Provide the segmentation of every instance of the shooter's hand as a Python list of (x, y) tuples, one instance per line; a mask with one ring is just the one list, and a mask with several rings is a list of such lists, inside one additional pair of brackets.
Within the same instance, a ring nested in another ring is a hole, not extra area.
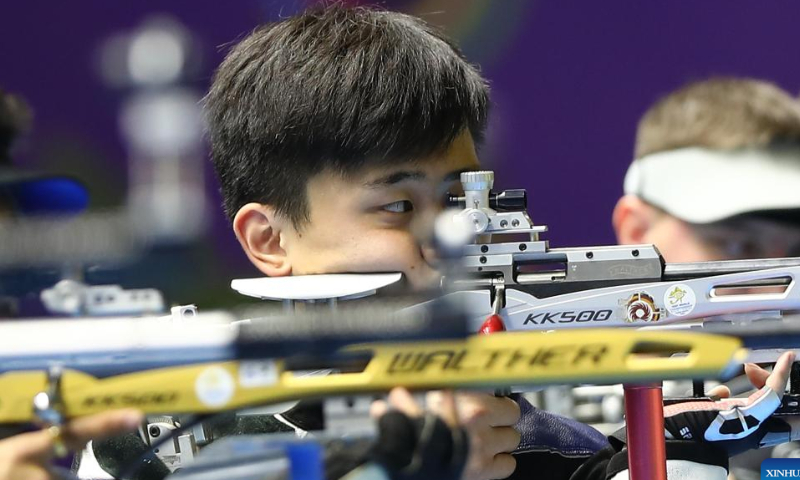
[[(746, 398), (728, 399), (712, 402), (689, 402), (676, 404), (665, 407), (665, 428), (672, 437), (678, 439), (711, 442), (723, 448), (730, 456), (749, 449), (762, 447), (790, 441), (800, 437), (800, 421), (793, 418), (788, 421), (771, 416), (780, 405), (788, 380), (792, 364), (796, 358), (793, 352), (787, 352), (779, 358), (772, 373), (752, 364), (746, 365), (745, 371), (752, 384), (760, 390)], [(725, 398), (730, 394), (726, 387), (711, 390), (710, 394)]]
[(134, 410), (118, 410), (76, 419), (70, 422), (58, 431), (47, 429), (17, 435), (0, 441), (0, 480), (49, 480), (54, 478), (48, 466), (50, 460), (55, 456), (66, 454), (66, 451), (80, 451), (89, 440), (116, 435), (136, 428), (143, 420), (142, 414)]
[[(513, 427), (520, 418), (520, 406), (509, 397), (498, 397), (485, 393), (474, 393), (458, 392), (456, 398), (460, 423), (466, 428), (470, 438), (470, 454), (462, 480), (485, 480), (502, 479), (511, 475), (516, 467), (516, 460), (511, 454), (520, 443), (520, 434)], [(428, 407), (441, 416), (441, 392), (430, 392), (428, 396)]]
[(384, 467), (393, 480), (425, 480), (433, 478), (440, 480), (459, 480), (466, 464), (469, 447), (469, 441), (466, 431), (459, 427), (455, 401), (452, 392), (442, 392), (442, 401), (438, 416), (425, 412), (406, 389), (394, 388), (389, 395), (389, 406), (384, 402), (376, 402), (372, 408), (372, 416), (378, 416), (378, 441), (374, 448), (371, 456), (373, 460)]

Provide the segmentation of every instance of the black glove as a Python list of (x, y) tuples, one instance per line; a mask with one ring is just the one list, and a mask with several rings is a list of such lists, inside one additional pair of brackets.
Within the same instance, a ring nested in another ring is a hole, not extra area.
[(426, 415), (420, 418), (411, 418), (397, 411), (389, 411), (380, 417), (378, 439), (370, 456), (372, 460), (385, 468), (393, 480), (458, 480), (464, 470), (468, 456), (469, 442), (466, 432), (460, 428), (451, 428), (441, 419), (433, 415)]

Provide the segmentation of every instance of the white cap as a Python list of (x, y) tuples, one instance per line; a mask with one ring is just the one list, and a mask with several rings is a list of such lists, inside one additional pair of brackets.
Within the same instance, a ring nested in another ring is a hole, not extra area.
[(764, 211), (800, 209), (800, 147), (788, 147), (752, 148), (724, 151), (692, 147), (651, 154), (634, 161), (625, 176), (624, 193), (635, 195), (676, 217), (688, 222), (702, 224), (715, 222), (741, 214)]

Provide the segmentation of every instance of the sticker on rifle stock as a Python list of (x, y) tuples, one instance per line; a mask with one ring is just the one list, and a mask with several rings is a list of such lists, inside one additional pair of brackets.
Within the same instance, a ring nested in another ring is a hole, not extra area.
[(630, 323), (639, 321), (650, 322), (655, 322), (659, 320), (663, 311), (657, 307), (654, 298), (646, 292), (636, 292), (630, 296), (627, 300), (619, 302), (625, 307), (625, 322)]
[(242, 361), (239, 365), (239, 383), (244, 388), (254, 388), (274, 385), (278, 383), (279, 375), (276, 365), (274, 361)]
[(695, 294), (690, 286), (683, 284), (675, 284), (668, 288), (664, 295), (664, 303), (668, 312), (676, 316), (685, 316), (692, 312), (697, 302)]
[(235, 390), (235, 382), (233, 376), (224, 368), (220, 366), (212, 366), (203, 370), (198, 376), (195, 383), (195, 392), (200, 402), (209, 407), (214, 408), (224, 406), (230, 401), (234, 394)]

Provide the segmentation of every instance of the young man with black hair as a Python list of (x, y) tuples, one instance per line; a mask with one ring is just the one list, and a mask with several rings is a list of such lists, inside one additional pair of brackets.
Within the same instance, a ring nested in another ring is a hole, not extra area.
[[(214, 162), (222, 188), (226, 209), (237, 236), (250, 260), (266, 275), (275, 276), (342, 272), (401, 271), (413, 288), (425, 288), (437, 279), (433, 249), (416, 241), (440, 210), (443, 196), (458, 187), (460, 172), (479, 168), (474, 144), (483, 136), (488, 110), (488, 88), (479, 74), (440, 33), (416, 19), (401, 14), (358, 8), (328, 7), (262, 27), (237, 45), (219, 68), (205, 102)], [(515, 463), (511, 454), (521, 439), (513, 427), (519, 416), (519, 407), (513, 400), (484, 394), (460, 394), (459, 411), (467, 429), (474, 432), (466, 478), (505, 478), (513, 472)], [(293, 409), (273, 424), (276, 430), (291, 431), (319, 422)]]
[[(311, 11), (259, 28), (231, 51), (217, 72), (206, 103), (213, 160), (234, 232), (248, 257), (263, 274), (274, 276), (351, 272), (401, 271), (412, 288), (423, 288), (438, 281), (436, 258), (422, 239), (442, 206), (445, 192), (459, 193), (458, 173), (479, 168), (475, 145), (482, 139), (488, 112), (488, 88), (475, 67), (467, 63), (453, 42), (422, 21), (402, 14), (369, 9), (334, 6)], [(471, 437), (472, 451), (464, 478), (487, 479), (508, 477), (516, 468), (515, 478), (589, 479), (628, 475), (623, 441), (609, 445), (597, 432), (563, 418), (543, 413), (523, 403), (522, 447), (515, 458), (509, 455), (521, 441), (514, 427), (521, 410), (512, 400), (483, 394), (461, 394), (459, 411)], [(696, 466), (703, 475), (724, 475), (725, 452), (701, 443), (670, 440), (672, 459)], [(776, 389), (787, 381), (788, 367), (785, 360), (772, 378)]]
[[(465, 61), (454, 45), (438, 31), (415, 18), (393, 12), (337, 6), (315, 10), (258, 29), (232, 50), (217, 72), (205, 103), (214, 163), (222, 188), (225, 206), (236, 235), (249, 259), (264, 275), (275, 276), (349, 272), (402, 272), (412, 288), (427, 288), (439, 279), (432, 247), (418, 241), (440, 211), (445, 193), (459, 190), (459, 173), (479, 168), (475, 145), (483, 136), (489, 108), (488, 87), (476, 69)], [(460, 395), (462, 417), (469, 430), (477, 433), (466, 478), (505, 478), (513, 472), (515, 463), (511, 454), (521, 439), (513, 427), (519, 416), (519, 406), (510, 399), (477, 394)]]

